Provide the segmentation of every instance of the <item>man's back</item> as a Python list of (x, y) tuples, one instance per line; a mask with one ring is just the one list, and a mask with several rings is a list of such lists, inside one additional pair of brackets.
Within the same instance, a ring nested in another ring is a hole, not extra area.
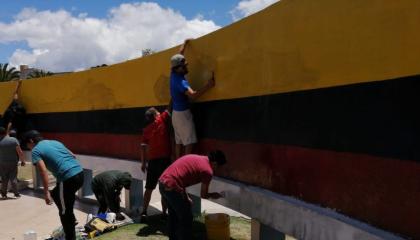
[(61, 143), (57, 141), (53, 140), (41, 140), (32, 150), (32, 161), (35, 165), (40, 159), (44, 161), (47, 168), (59, 181), (64, 181), (82, 171), (82, 169), (78, 161), (74, 157), (68, 149)]
[(0, 138), (0, 162), (5, 163), (14, 163), (18, 162), (19, 159), (17, 154), (16, 147), (20, 145), (16, 138), (7, 136), (2, 137), (4, 138)]
[(129, 185), (131, 182), (131, 176), (129, 173), (120, 171), (118, 170), (109, 170), (111, 171), (106, 171), (99, 174), (95, 176), (92, 182), (92, 186), (102, 188), (106, 192), (110, 192), (116, 190), (120, 191), (124, 185)]
[(171, 153), (171, 146), (169, 134), (168, 120), (170, 120), (169, 112), (166, 111), (156, 117), (155, 121), (144, 128), (143, 131), (142, 143), (146, 143), (149, 147), (148, 151), (148, 159), (154, 159), (161, 158), (170, 157)]
[(187, 95), (185, 93), (190, 86), (188, 82), (183, 75), (182, 75), (172, 72), (170, 78), (170, 91), (171, 97), (173, 102), (172, 103), (173, 110), (178, 111), (184, 111), (189, 109), (189, 99)]
[(185, 188), (198, 183), (209, 184), (213, 175), (213, 171), (211, 167), (207, 156), (196, 155), (194, 154), (190, 154), (182, 157), (177, 160), (173, 163), (164, 171), (159, 179), (159, 181), (168, 187), (177, 191), (181, 192), (185, 191)]

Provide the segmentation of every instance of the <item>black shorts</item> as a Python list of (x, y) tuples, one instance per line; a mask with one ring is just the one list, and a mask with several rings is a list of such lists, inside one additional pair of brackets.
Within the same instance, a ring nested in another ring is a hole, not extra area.
[(149, 160), (148, 163), (147, 173), (145, 189), (150, 189), (152, 190), (156, 188), (158, 181), (158, 180), (161, 175), (171, 163), (169, 157), (165, 158), (161, 158)]

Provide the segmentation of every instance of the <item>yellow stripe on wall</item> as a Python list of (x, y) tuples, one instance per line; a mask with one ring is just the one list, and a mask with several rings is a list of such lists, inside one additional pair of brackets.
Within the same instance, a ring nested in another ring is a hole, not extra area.
[[(398, 1), (384, 0), (283, 0), (265, 10), (215, 32), (193, 41), (186, 51), (186, 57), (190, 64), (189, 79), (195, 88), (201, 87), (210, 76), (213, 69), (216, 73), (216, 87), (203, 97), (201, 101), (236, 98), (320, 88), (396, 78), (420, 73), (420, 0), (402, 0)], [(174, 48), (150, 56), (102, 68), (59, 76), (24, 81), (22, 88), (22, 99), (29, 112), (35, 113), (124, 108), (166, 104), (169, 100), (168, 80), (169, 74), (169, 57), (178, 50)], [(0, 107), (4, 106), (4, 94), (9, 91), (10, 85), (0, 84)]]
[(5, 111), (10, 104), (13, 98), (13, 95), (17, 85), (17, 82), (15, 81), (10, 81), (12, 82), (8, 82), (0, 83), (0, 115), (3, 115)]

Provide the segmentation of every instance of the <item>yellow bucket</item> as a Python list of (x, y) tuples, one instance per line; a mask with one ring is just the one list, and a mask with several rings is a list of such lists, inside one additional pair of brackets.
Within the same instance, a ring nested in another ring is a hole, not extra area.
[(205, 224), (207, 232), (207, 239), (210, 240), (229, 240), (230, 238), (230, 219), (229, 215), (222, 213), (217, 213), (213, 214), (207, 214), (205, 217)]

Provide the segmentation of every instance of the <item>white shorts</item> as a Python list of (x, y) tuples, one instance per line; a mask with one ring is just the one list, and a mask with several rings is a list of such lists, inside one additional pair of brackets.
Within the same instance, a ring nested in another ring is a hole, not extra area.
[(174, 129), (175, 135), (175, 140), (176, 144), (181, 144), (185, 146), (188, 145), (193, 144), (197, 142), (195, 127), (192, 114), (190, 110), (180, 111), (175, 111), (175, 109), (172, 113), (172, 124)]

